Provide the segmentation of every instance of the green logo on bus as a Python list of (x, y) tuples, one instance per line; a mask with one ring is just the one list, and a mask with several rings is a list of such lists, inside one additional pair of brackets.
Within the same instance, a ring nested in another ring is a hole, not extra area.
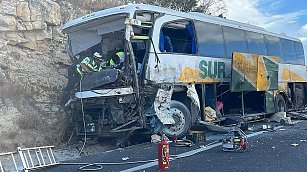
[(225, 67), (225, 63), (223, 62), (212, 61), (208, 61), (202, 60), (199, 64), (199, 68), (202, 72), (199, 74), (202, 79), (204, 79), (208, 77), (213, 79), (214, 78), (220, 78), (218, 79), (225, 78), (226, 76)]

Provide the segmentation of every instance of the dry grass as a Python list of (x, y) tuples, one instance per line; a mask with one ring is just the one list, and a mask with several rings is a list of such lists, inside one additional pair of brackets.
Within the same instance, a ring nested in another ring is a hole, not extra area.
[(28, 130), (36, 130), (40, 128), (41, 127), (39, 117), (36, 115), (21, 115), (20, 117), (19, 115), (15, 121), (16, 127), (17, 125), (19, 129)]
[[(38, 107), (35, 106), (36, 102), (29, 92), (20, 85), (12, 83), (7, 83), (3, 85), (0, 91), (0, 97), (5, 106), (11, 106), (16, 108), (21, 114), (11, 119), (12, 124), (0, 130), (0, 138), (2, 138), (0, 141), (0, 152), (16, 151), (16, 145), (19, 145), (23, 147), (30, 147), (52, 145), (57, 145), (67, 140), (66, 137), (68, 137), (71, 131), (67, 131), (68, 126), (69, 122), (65, 113), (51, 114), (43, 114)], [(9, 113), (4, 115), (10, 115)]]

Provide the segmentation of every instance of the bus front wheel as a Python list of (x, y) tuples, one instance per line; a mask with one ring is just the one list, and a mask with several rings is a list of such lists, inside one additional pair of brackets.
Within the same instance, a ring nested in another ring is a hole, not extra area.
[(171, 137), (175, 134), (176, 134), (178, 138), (182, 138), (185, 136), (189, 129), (191, 125), (191, 115), (187, 107), (182, 103), (178, 101), (172, 100), (171, 99), (170, 105), (170, 109), (172, 113), (172, 117), (174, 118), (175, 124), (173, 125), (163, 125), (161, 132), (165, 134), (166, 136)]

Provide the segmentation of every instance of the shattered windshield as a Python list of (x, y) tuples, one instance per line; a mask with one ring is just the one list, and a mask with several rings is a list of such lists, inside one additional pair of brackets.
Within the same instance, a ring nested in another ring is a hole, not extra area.
[(97, 21), (93, 21), (79, 26), (73, 27), (68, 30), (69, 44), (69, 49), (72, 57), (78, 56), (91, 55), (96, 52), (105, 56), (110, 55), (108, 54), (113, 54), (119, 51), (123, 51), (124, 43), (125, 26), (124, 21), (125, 23), (126, 16), (121, 15), (112, 16), (106, 17)]

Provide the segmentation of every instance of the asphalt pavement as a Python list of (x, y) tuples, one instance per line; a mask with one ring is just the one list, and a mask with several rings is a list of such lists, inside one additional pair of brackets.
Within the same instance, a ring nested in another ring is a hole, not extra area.
[[(290, 172), (307, 172), (307, 166), (306, 159), (307, 155), (307, 121), (303, 121), (291, 126), (280, 127), (274, 131), (266, 132), (259, 131), (249, 132), (248, 145), (248, 150), (245, 152), (224, 152), (220, 143), (211, 139), (203, 144), (191, 147), (170, 147), (170, 155), (188, 155), (188, 157), (176, 159), (171, 161), (169, 171), (182, 171), (231, 172), (238, 172), (242, 171), (247, 172)], [(152, 143), (143, 143), (145, 144), (136, 145), (126, 148), (113, 150), (77, 159), (73, 161), (62, 162), (65, 163), (128, 163), (126, 164), (92, 166), (92, 168), (103, 168), (95, 171), (143, 171), (150, 172), (159, 171), (155, 160), (157, 157), (157, 145)], [(82, 165), (59, 165), (54, 167), (41, 170), (39, 171), (62, 172), (77, 172)], [(215, 135), (210, 138), (223, 138), (223, 135)], [(136, 161), (147, 161), (143, 163), (127, 164)], [(211, 144), (210, 146), (201, 146)], [(127, 160), (122, 160), (126, 158), (130, 158)]]

